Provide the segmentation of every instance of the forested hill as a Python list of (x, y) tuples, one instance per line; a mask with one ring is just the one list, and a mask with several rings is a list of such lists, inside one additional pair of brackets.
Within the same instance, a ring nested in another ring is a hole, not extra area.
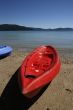
[(1, 24), (0, 27), (0, 31), (73, 31), (73, 28), (60, 28), (48, 29), (38, 28), (30, 27), (22, 26), (14, 24)]

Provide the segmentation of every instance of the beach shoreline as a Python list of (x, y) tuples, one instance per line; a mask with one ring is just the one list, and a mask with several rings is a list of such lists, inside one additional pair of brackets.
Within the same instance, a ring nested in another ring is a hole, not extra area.
[[(57, 48), (58, 51), (61, 59), (61, 68), (60, 72), (57, 76), (51, 83), (50, 85), (45, 91), (42, 95), (29, 109), (30, 110), (39, 110), (37, 109), (42, 110), (72, 110), (73, 108), (73, 48)], [(0, 60), (0, 95), (2, 94), (4, 89), (11, 78), (21, 65), (23, 60), (24, 60), (25, 56), (29, 54), (30, 51), (28, 51), (24, 49), (14, 49), (14, 50), (11, 55), (5, 58)]]

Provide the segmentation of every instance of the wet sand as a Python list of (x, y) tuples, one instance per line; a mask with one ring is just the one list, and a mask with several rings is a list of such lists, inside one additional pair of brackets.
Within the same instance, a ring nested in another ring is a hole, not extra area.
[[(61, 68), (60, 72), (56, 77), (51, 83), (41, 96), (36, 100), (34, 104), (27, 109), (30, 110), (73, 110), (73, 49), (68, 49), (60, 48), (62, 49), (58, 49), (59, 54), (61, 58)], [(5, 58), (0, 60), (0, 95), (2, 94), (7, 84), (17, 70), (20, 66), (24, 58), (28, 53), (27, 53), (24, 51), (14, 50), (12, 54), (9, 56)], [(26, 108), (22, 109), (25, 110), (25, 109)], [(20, 110), (22, 110), (21, 108)]]

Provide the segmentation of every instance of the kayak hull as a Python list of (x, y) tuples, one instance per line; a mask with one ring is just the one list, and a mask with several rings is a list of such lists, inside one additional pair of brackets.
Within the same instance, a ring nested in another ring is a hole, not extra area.
[[(21, 66), (20, 69), (18, 76), (20, 88), (21, 89), (21, 93), (25, 96), (29, 98), (31, 98), (38, 94), (39, 91), (45, 86), (50, 83), (59, 72), (61, 63), (60, 62), (60, 58), (55, 48), (51, 46), (42, 46), (36, 49), (30, 54), (26, 57)], [(34, 65), (34, 67), (32, 64), (35, 62), (39, 62)], [(42, 54), (44, 53), (46, 53), (44, 52), (49, 53), (44, 55)]]
[(6, 57), (7, 56), (11, 54), (12, 50), (13, 49), (9, 46), (0, 46), (0, 58)]

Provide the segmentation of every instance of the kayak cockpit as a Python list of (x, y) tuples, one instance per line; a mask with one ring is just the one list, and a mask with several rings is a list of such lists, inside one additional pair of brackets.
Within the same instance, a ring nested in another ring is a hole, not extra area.
[(33, 78), (33, 79), (37, 77), (38, 77), (43, 74), (51, 68), (55, 62), (54, 61), (54, 57), (55, 57), (53, 53), (53, 51), (45, 51), (45, 50), (42, 52), (38, 52), (31, 57), (28, 63), (28, 60), (27, 62), (25, 74), (25, 77), (28, 78)]

